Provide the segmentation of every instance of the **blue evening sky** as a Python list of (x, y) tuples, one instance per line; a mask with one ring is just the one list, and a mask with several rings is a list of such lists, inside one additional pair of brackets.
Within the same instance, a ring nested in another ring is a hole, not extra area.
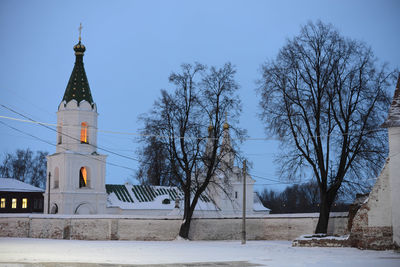
[[(343, 35), (364, 41), (371, 46), (380, 63), (387, 62), (391, 69), (398, 68), (400, 61), (400, 0), (383, 0), (251, 1), (80, 1), (21, 1), (1, 0), (0, 5), (0, 103), (42, 122), (55, 123), (57, 107), (61, 100), (75, 61), (72, 47), (77, 43), (79, 22), (83, 23), (82, 40), (87, 49), (84, 59), (86, 71), (94, 100), (98, 107), (99, 117), (98, 126), (100, 130), (135, 132), (141, 127), (137, 119), (138, 115), (149, 111), (153, 103), (159, 96), (161, 88), (171, 88), (167, 78), (172, 71), (179, 71), (182, 63), (200, 62), (209, 65), (221, 66), (230, 60), (237, 68), (236, 78), (240, 86), (239, 93), (243, 103), (243, 111), (239, 125), (248, 130), (248, 135), (255, 138), (264, 137), (264, 128), (258, 117), (258, 97), (255, 92), (255, 81), (260, 78), (260, 66), (264, 61), (274, 58), (287, 39), (298, 34), (301, 25), (320, 19), (326, 23), (332, 23)], [(273, 161), (273, 155), (280, 148), (276, 141), (258, 141), (245, 141), (241, 149), (253, 163), (252, 174), (277, 181), (276, 171), (278, 167)], [(13, 152), (18, 148), (55, 152), (55, 147), (0, 124), (0, 153)], [(99, 133), (98, 145), (126, 156), (135, 157), (136, 142), (134, 136)], [(107, 161), (130, 169), (107, 165), (106, 183), (123, 183), (132, 177), (138, 162), (109, 154)], [(56, 140), (56, 133), (40, 126), (0, 118), (4, 123), (54, 144)], [(282, 189), (286, 185), (255, 177), (258, 185), (256, 189)], [(19, 116), (0, 107), (0, 116), (20, 117)]]

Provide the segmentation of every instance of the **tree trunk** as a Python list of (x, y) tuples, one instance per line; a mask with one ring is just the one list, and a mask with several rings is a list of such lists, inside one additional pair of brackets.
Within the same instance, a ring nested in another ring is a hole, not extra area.
[(189, 232), (190, 228), (191, 218), (190, 219), (186, 218), (183, 222), (180, 228), (179, 232), (179, 236), (185, 239), (188, 239)]
[(190, 194), (189, 192), (189, 197), (185, 196), (185, 200), (184, 215), (183, 221), (180, 228), (179, 232), (179, 236), (185, 239), (189, 239), (188, 238), (190, 227), (190, 225), (194, 209), (195, 208), (190, 205)]
[(330, 211), (333, 201), (332, 199), (327, 192), (324, 192), (319, 195), (321, 195), (320, 208), (320, 213), (319, 218), (315, 232), (317, 234), (327, 234), (327, 230), (328, 226)]

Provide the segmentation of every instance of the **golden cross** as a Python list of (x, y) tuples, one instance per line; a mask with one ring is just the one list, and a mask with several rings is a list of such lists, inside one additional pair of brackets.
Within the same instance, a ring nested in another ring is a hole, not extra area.
[(80, 23), (80, 25), (78, 29), (79, 29), (79, 41), (81, 41), (81, 31), (83, 27), (82, 28), (82, 23)]

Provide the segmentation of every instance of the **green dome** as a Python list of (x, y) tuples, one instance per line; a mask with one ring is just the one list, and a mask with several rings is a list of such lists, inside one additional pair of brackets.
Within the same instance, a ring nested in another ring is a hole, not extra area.
[(84, 45), (80, 43), (82, 42), (80, 41), (79, 40), (78, 44), (76, 44), (73, 48), (75, 52), (76, 56), (78, 53), (82, 53), (82, 54), (84, 53), (86, 49)]
[(89, 85), (88, 81), (84, 67), (83, 59), (84, 53), (86, 50), (85, 46), (79, 41), (74, 47), (75, 54), (76, 58), (74, 66), (68, 83), (64, 95), (63, 100), (67, 103), (73, 99), (77, 101), (78, 105), (81, 101), (85, 100), (92, 105), (94, 104)]

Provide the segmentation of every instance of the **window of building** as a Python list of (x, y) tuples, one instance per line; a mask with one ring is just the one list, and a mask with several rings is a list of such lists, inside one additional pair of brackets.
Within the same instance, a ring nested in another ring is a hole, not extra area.
[(51, 214), (57, 214), (58, 212), (58, 208), (57, 204), (53, 203), (50, 211)]
[(59, 188), (59, 169), (57, 166), (54, 170), (54, 177), (53, 188)]
[(239, 198), (238, 197), (238, 193), (239, 192), (235, 191), (235, 199)]
[(43, 199), (34, 199), (33, 201), (34, 209), (37, 210), (43, 209)]
[(80, 137), (81, 143), (89, 143), (88, 140), (88, 123), (86, 122), (82, 122), (81, 125), (81, 139)]
[(17, 207), (17, 200), (18, 199), (14, 198), (12, 200), (12, 206), (11, 207), (12, 209), (16, 209)]
[(5, 208), (6, 206), (6, 199), (5, 198), (1, 198), (0, 204), (0, 208)]
[(79, 185), (80, 189), (82, 187), (87, 187), (88, 185), (88, 180), (87, 169), (85, 167), (81, 167), (79, 177)]
[(25, 209), (28, 207), (28, 199), (27, 198), (23, 198), (22, 201), (22, 208)]

